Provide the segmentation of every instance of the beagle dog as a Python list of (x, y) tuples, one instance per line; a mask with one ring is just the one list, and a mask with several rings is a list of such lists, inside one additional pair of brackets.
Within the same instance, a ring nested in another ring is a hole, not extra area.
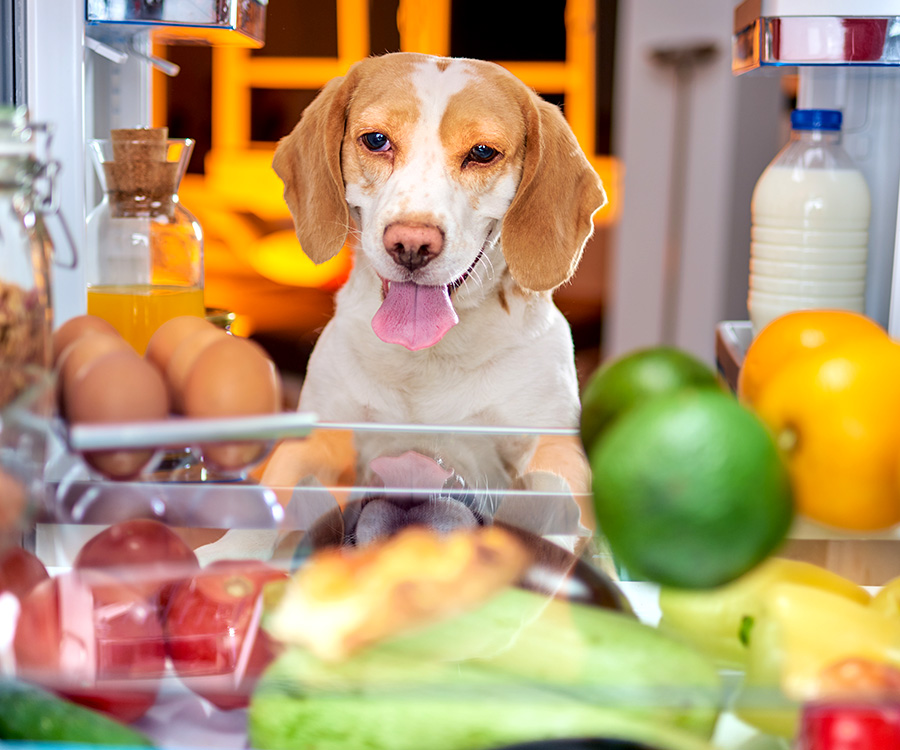
[[(273, 162), (303, 251), (317, 264), (329, 260), (349, 241), (355, 251), (352, 272), (336, 296), (334, 315), (317, 340), (300, 393), (299, 410), (314, 412), (322, 422), (507, 427), (535, 430), (578, 427), (580, 408), (571, 331), (552, 299), (553, 290), (571, 278), (593, 229), (592, 215), (607, 202), (603, 187), (561, 113), (499, 65), (472, 59), (452, 59), (412, 53), (393, 53), (362, 60), (322, 89), (291, 133), (279, 142)], [(552, 477), (575, 494), (589, 492), (589, 470), (578, 438), (561, 430), (545, 436), (506, 435), (466, 450), (450, 429), (442, 436), (411, 437), (373, 433), (366, 440), (338, 430), (317, 430), (310, 437), (277, 445), (261, 478), (272, 487), (292, 487), (309, 475), (326, 485), (360, 481), (378, 456), (422, 452), (475, 487), (542, 487)]]

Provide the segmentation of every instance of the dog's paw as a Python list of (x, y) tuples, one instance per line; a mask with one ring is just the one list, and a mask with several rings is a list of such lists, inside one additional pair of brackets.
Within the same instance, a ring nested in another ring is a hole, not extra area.
[(581, 509), (564, 477), (545, 471), (531, 471), (517, 478), (513, 489), (503, 496), (493, 516), (494, 521), (518, 528), (549, 540), (570, 551), (576, 551), (590, 537), (591, 532), (582, 522)]

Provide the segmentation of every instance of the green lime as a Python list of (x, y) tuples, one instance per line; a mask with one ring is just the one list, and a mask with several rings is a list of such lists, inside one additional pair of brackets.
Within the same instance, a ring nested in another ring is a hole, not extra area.
[(726, 392), (709, 389), (687, 390), (653, 399), (621, 416), (590, 452), (595, 510), (600, 533), (605, 536), (617, 561), (624, 566), (631, 577), (680, 588), (711, 588), (735, 579), (771, 554), (783, 542), (793, 518), (793, 501), (788, 474), (769, 431), (757, 417)]
[(686, 387), (721, 387), (714, 369), (684, 351), (664, 345), (640, 349), (604, 364), (594, 372), (586, 384), (582, 394), (581, 436), (585, 448), (589, 451), (594, 442), (621, 414), (651, 398), (671, 393)]

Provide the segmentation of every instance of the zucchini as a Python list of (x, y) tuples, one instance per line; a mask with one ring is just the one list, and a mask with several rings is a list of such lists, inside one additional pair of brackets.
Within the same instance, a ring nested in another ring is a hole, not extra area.
[(0, 679), (0, 740), (25, 740), (43, 742), (75, 742), (84, 744), (111, 745), (122, 747), (153, 747), (153, 743), (143, 734), (98, 712), (65, 700), (46, 690), (24, 682), (5, 679)]
[(254, 691), (248, 713), (249, 744), (259, 750), (422, 750), (483, 750), (519, 742), (577, 737), (605, 737), (661, 750), (713, 750), (710, 742), (723, 700), (723, 685), (713, 662), (702, 653), (621, 612), (559, 600), (510, 586), (477, 609), (373, 645), (341, 661), (325, 661), (299, 646), (289, 647), (268, 667)]

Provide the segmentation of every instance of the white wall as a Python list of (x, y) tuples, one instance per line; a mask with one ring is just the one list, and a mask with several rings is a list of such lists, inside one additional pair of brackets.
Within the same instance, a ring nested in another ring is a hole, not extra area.
[[(60, 211), (71, 232), (78, 253), (83, 252), (84, 238), (85, 147), (82, 108), (84, 85), (84, 4), (70, 0), (49, 0), (45, 3), (29, 0), (26, 7), (27, 86), (26, 97), (30, 117), (33, 121), (49, 125), (55, 132), (51, 147), (51, 156), (61, 163), (55, 186), (60, 200)], [(84, 279), (83, 264), (79, 263), (75, 268), (67, 268), (55, 265), (52, 270), (52, 287), (55, 325), (84, 311)], [(48, 219), (48, 226), (58, 256), (63, 263), (70, 261), (72, 251), (57, 219)]]
[[(613, 244), (610, 298), (604, 329), (603, 357), (608, 358), (641, 346), (670, 343), (713, 363), (715, 326), (722, 320), (747, 318), (746, 299), (749, 252), (750, 195), (756, 179), (781, 146), (785, 132), (778, 126), (782, 101), (780, 73), (762, 70), (736, 77), (731, 72), (731, 36), (733, 9), (737, 0), (620, 0), (614, 112), (614, 151), (624, 164), (623, 207)], [(677, 281), (677, 305), (671, 341), (663, 341), (664, 262), (671, 205), (679, 207), (681, 260)], [(696, 68), (689, 81), (678, 87), (673, 69), (661, 67), (651, 59), (653, 48), (687, 46), (714, 42), (719, 52), (712, 60)], [(676, 91), (686, 98), (688, 117), (681, 153), (684, 167), (672, 181), (672, 165), (676, 147)]]
[[(150, 101), (150, 66), (131, 51), (122, 63), (114, 64), (85, 46), (84, 2), (75, 0), (26, 0), (27, 91), (26, 97), (31, 119), (51, 126), (55, 132), (50, 155), (61, 164), (56, 186), (60, 200), (60, 208), (74, 240), (80, 261), (74, 268), (66, 267), (73, 254), (58, 220), (50, 217), (48, 225), (60, 261), (52, 268), (52, 286), (55, 327), (86, 311), (85, 246), (85, 220), (87, 214), (100, 199), (95, 194), (95, 179), (86, 152), (86, 138), (107, 137), (111, 128), (149, 125)], [(138, 49), (145, 54), (150, 48), (146, 35), (136, 41)], [(117, 42), (123, 51), (126, 43)]]

